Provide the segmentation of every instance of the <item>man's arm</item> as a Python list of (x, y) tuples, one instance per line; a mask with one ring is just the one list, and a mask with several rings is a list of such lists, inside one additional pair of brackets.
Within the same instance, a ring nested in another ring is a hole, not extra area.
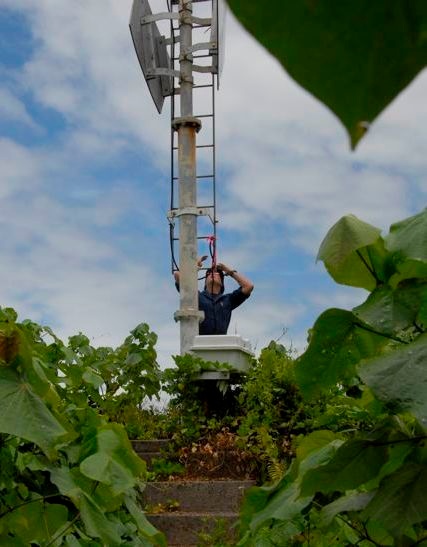
[(222, 263), (218, 263), (216, 268), (223, 270), (224, 274), (231, 277), (238, 283), (242, 290), (243, 294), (249, 296), (253, 290), (254, 286), (252, 282), (242, 274), (230, 268)]

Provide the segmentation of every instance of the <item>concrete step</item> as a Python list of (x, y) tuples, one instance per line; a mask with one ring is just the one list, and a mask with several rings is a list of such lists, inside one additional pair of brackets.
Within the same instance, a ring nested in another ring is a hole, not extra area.
[(224, 512), (210, 513), (205, 514), (200, 512), (173, 512), (151, 515), (147, 515), (151, 523), (165, 534), (167, 541), (169, 547), (175, 546), (188, 547), (200, 545), (201, 541), (201, 534), (210, 534), (214, 538), (218, 534), (218, 530), (221, 535), (221, 545), (225, 539), (229, 545), (236, 545), (233, 540), (237, 536), (234, 529), (238, 517), (237, 513)]
[(204, 513), (221, 512), (238, 512), (246, 489), (255, 484), (255, 481), (245, 480), (246, 481), (230, 480), (218, 480), (214, 481), (182, 481), (160, 482), (151, 482), (147, 483), (142, 494), (142, 501), (143, 505), (152, 506), (159, 505), (171, 502), (177, 502), (177, 509), (182, 512), (186, 511), (191, 512), (199, 511)]
[(157, 459), (164, 457), (161, 451), (167, 449), (170, 441), (166, 439), (161, 439), (159, 440), (132, 440), (131, 443), (133, 448), (136, 453), (141, 459), (145, 460), (148, 465), (150, 465), (152, 460), (156, 458)]

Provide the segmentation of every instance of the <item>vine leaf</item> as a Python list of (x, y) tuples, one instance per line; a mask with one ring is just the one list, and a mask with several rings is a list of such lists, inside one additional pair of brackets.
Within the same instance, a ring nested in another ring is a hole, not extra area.
[(321, 314), (314, 325), (311, 334), (309, 346), (303, 355), (297, 359), (295, 371), (297, 381), (304, 396), (308, 398), (318, 395), (321, 391), (334, 385), (339, 381), (343, 381), (354, 376), (356, 366), (362, 359), (378, 354), (382, 347), (388, 342), (386, 338), (359, 327), (359, 321), (353, 313), (345, 310), (332, 308)]
[(403, 466), (395, 473), (383, 479), (375, 496), (362, 513), (362, 518), (371, 518), (380, 522), (397, 538), (413, 524), (427, 520), (427, 497), (425, 493), (427, 489), (427, 469), (425, 465), (409, 462)]
[(393, 405), (393, 409), (398, 412), (410, 411), (418, 418), (423, 427), (427, 430), (427, 369), (426, 365), (427, 359), (427, 334), (422, 334), (413, 342), (382, 356), (371, 359), (361, 364), (358, 374), (380, 400)]
[(340, 513), (350, 511), (359, 511), (365, 508), (372, 499), (376, 492), (352, 492), (341, 497), (329, 504), (323, 507), (320, 513), (321, 526), (329, 526), (335, 516)]
[(331, 277), (338, 283), (373, 290), (383, 276), (380, 267), (381, 257), (384, 252), (381, 231), (377, 228), (360, 220), (355, 216), (350, 214), (343, 217), (329, 230), (319, 249), (317, 260), (322, 260)]
[(18, 374), (11, 369), (0, 368), (0, 405), (2, 410), (0, 414), (0, 432), (13, 435), (35, 443), (48, 455), (53, 456), (54, 446), (60, 437), (68, 433), (61, 424), (50, 411), (44, 402)]
[(105, 513), (105, 509), (99, 502), (100, 500), (94, 498), (94, 482), (88, 479), (81, 474), (78, 468), (59, 467), (61, 468), (51, 468), (51, 480), (58, 488), (61, 494), (70, 498), (79, 510), (87, 533), (92, 537), (100, 537), (106, 545), (117, 546), (121, 545), (121, 539), (116, 525), (110, 521)]
[(420, 213), (390, 226), (390, 234), (386, 237), (385, 242), (386, 249), (390, 252), (397, 271), (390, 279), (391, 286), (397, 286), (402, 280), (416, 278), (427, 278), (427, 208)]
[(310, 469), (304, 476), (301, 486), (301, 495), (305, 496), (309, 495), (313, 495), (317, 492), (330, 493), (336, 491), (344, 492), (348, 490), (352, 490), (364, 484), (375, 477), (387, 459), (387, 454), (385, 446), (377, 446), (372, 443), (362, 439), (355, 439), (346, 443), (339, 447), (334, 456), (329, 462), (315, 469)]
[(38, 501), (21, 506), (10, 513), (6, 518), (8, 528), (12, 533), (17, 535), (28, 545), (38, 542), (42, 542), (48, 538), (54, 537), (57, 533), (68, 521), (68, 510), (64, 505), (44, 503), (42, 497)]
[(301, 0), (297, 2), (278, 0), (270, 0), (267, 8), (265, 3), (242, 0), (228, 0), (231, 9), (246, 29), (276, 57), (291, 77), (333, 111), (346, 128), (350, 138), (351, 146), (355, 147), (373, 121), (417, 75), (427, 63), (427, 41), (425, 29), (427, 22), (427, 4), (423, 1), (391, 0), (359, 0), (355, 2), (331, 2), (324, 0)]
[(97, 452), (89, 456), (82, 461), (80, 465), (80, 471), (87, 477), (104, 484), (109, 485), (114, 496), (122, 493), (136, 485), (139, 476), (144, 474), (146, 469), (145, 462), (138, 457), (133, 451), (123, 427), (118, 424), (109, 424), (98, 429), (96, 437), (97, 443)]
[(388, 335), (396, 335), (400, 332), (413, 326), (420, 318), (421, 305), (422, 306), (427, 304), (427, 287), (425, 283), (421, 283), (416, 280), (410, 280), (403, 286), (401, 286), (397, 289), (393, 289), (388, 286), (382, 286), (373, 291), (365, 302), (352, 310), (356, 317), (374, 329)]
[(144, 513), (137, 505), (134, 500), (130, 496), (126, 496), (124, 501), (127, 508), (129, 512), (134, 519), (138, 527), (139, 532), (147, 539), (151, 540), (152, 544), (156, 545), (160, 547), (166, 547), (167, 545), (166, 539), (164, 535), (149, 522)]

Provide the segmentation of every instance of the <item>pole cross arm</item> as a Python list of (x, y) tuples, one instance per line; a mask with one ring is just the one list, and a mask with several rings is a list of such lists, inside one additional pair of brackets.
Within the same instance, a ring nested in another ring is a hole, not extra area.
[(203, 321), (205, 316), (204, 312), (200, 310), (192, 308), (185, 308), (187, 309), (177, 310), (174, 314), (174, 320), (177, 322), (183, 319), (191, 317), (195, 317), (198, 318), (199, 322)]

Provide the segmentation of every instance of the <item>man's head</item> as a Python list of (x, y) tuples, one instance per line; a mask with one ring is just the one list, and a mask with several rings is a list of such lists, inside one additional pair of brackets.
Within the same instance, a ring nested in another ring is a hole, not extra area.
[(224, 271), (210, 268), (206, 270), (205, 283), (205, 290), (214, 294), (222, 294), (224, 291)]

